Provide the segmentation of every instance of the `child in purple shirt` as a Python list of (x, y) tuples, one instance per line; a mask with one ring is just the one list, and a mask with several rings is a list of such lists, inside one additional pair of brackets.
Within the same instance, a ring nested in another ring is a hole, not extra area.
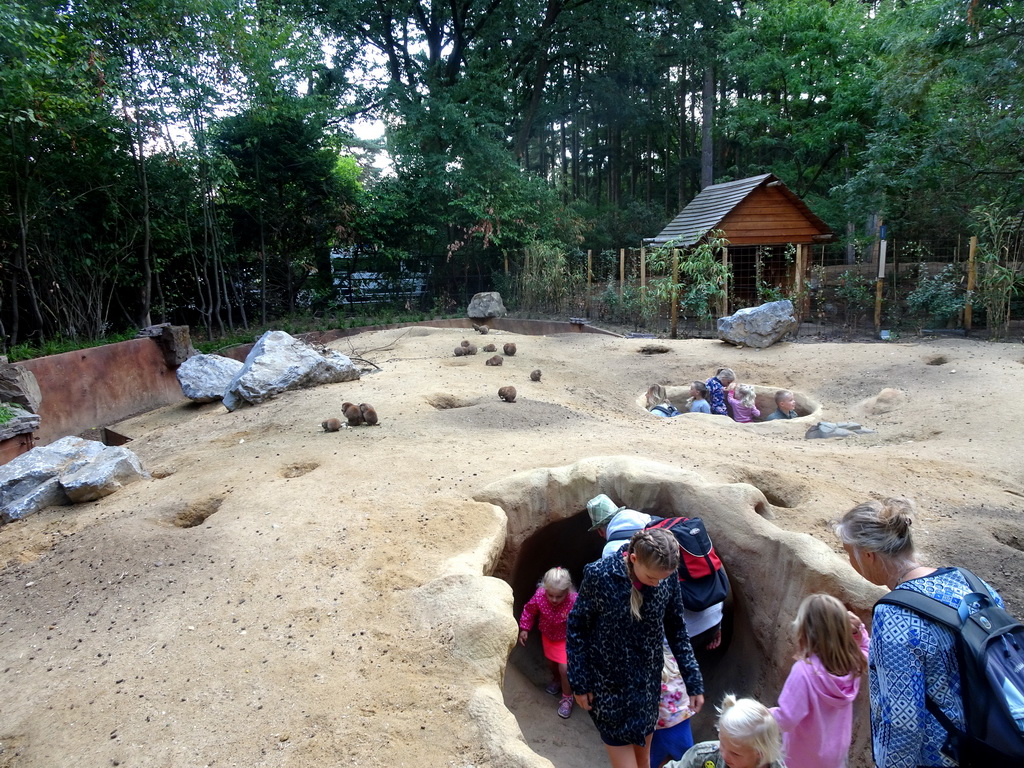
[(755, 418), (759, 417), (760, 413), (755, 404), (755, 393), (753, 387), (749, 385), (737, 385), (735, 394), (728, 392), (728, 399), (733, 418), (736, 422), (745, 423), (753, 422)]

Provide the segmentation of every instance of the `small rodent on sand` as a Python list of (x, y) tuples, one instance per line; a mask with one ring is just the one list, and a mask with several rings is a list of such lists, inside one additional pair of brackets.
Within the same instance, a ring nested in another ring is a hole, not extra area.
[(374, 426), (378, 424), (378, 417), (377, 413), (373, 407), (366, 403), (362, 403), (358, 406), (363, 422), (369, 426)]
[(359, 406), (352, 403), (345, 403), (343, 406), (343, 412), (347, 420), (350, 427), (358, 426), (363, 422), (363, 417)]

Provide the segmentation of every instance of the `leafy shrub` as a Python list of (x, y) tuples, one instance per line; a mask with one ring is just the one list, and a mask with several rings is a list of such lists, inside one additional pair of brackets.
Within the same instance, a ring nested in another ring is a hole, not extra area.
[(916, 284), (912, 291), (908, 294), (906, 300), (908, 312), (923, 324), (930, 322), (939, 327), (944, 327), (951, 319), (956, 318), (966, 304), (966, 294), (963, 288), (961, 271), (956, 265), (948, 264), (935, 275), (929, 275), (925, 265), (921, 263)]
[(874, 288), (871, 281), (856, 271), (848, 270), (839, 275), (837, 285), (835, 289), (835, 297), (843, 303), (846, 324), (855, 328), (861, 315), (874, 305)]

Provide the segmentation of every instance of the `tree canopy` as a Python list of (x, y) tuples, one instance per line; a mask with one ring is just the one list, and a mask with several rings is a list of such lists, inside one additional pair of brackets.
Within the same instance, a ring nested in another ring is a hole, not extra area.
[[(1018, 223), (1024, 202), (1021, 2), (928, 0), (887, 4), (837, 0), (759, 0), (752, 2), (593, 0), (294, 0), (182, 0), (151, 2), (4, 0), (0, 5), (0, 347), (58, 336), (88, 337), (162, 320), (222, 330), (286, 313), (340, 306), (338, 263), (381, 270), (398, 265), (426, 276), (434, 294), (458, 298), (490, 286), (504, 264), (553, 247), (567, 255), (636, 245), (656, 232), (706, 184), (772, 171), (839, 233), (860, 231), (868, 215), (881, 216), (903, 238), (989, 232), (994, 212)], [(357, 127), (368, 120), (385, 126), (381, 142), (358, 138)]]

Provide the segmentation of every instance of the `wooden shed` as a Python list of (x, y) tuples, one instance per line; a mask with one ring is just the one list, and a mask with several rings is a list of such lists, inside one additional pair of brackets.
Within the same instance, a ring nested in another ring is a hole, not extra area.
[(644, 241), (646, 247), (671, 245), (684, 250), (698, 244), (712, 230), (721, 230), (728, 243), (721, 258), (733, 268), (727, 306), (722, 308), (723, 314), (760, 303), (759, 284), (781, 288), (785, 293), (796, 294), (802, 290), (810, 258), (810, 245), (830, 241), (834, 234), (812, 211), (773, 174), (769, 173), (744, 179), (712, 185), (705, 188), (655, 237)]

